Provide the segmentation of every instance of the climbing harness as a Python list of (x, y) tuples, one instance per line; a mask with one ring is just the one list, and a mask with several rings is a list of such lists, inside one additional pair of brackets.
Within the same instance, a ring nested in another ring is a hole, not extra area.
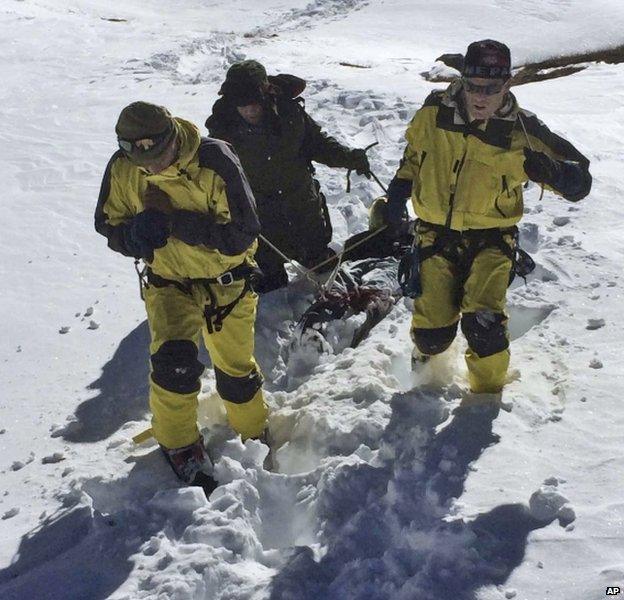
[[(214, 278), (207, 278), (185, 279), (180, 281), (167, 279), (156, 274), (148, 267), (144, 268), (140, 277), (141, 285), (141, 292), (150, 285), (158, 288), (173, 286), (186, 294), (191, 294), (193, 286), (200, 285), (206, 290), (208, 301), (204, 308), (204, 314), (208, 334), (221, 331), (224, 319), (230, 314), (245, 295), (252, 290), (259, 274), (259, 269), (246, 263), (242, 263)], [(241, 280), (245, 280), (241, 291), (235, 299), (226, 305), (219, 306), (212, 286), (217, 285), (227, 287)]]
[[(509, 286), (517, 275), (526, 282), (526, 278), (535, 268), (535, 263), (528, 253), (518, 246), (518, 228), (514, 226), (506, 228), (475, 229), (459, 232), (444, 226), (420, 220), (417, 220), (414, 242), (409, 253), (404, 256), (399, 266), (399, 282), (404, 295), (413, 298), (419, 297), (422, 292), (420, 280), (420, 267), (424, 261), (438, 254), (453, 264), (459, 273), (458, 289), (462, 290), (475, 259), (480, 252), (488, 248), (496, 248), (509, 258), (512, 264), (510, 271)], [(436, 236), (432, 244), (423, 247), (418, 239), (419, 235), (428, 231), (436, 232)], [(511, 238), (511, 243), (505, 240), (506, 235)]]

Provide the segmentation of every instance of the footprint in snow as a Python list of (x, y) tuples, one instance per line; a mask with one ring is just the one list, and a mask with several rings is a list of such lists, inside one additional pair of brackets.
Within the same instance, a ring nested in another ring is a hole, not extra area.
[(589, 318), (588, 321), (586, 328), (588, 330), (596, 330), (601, 328), (605, 326), (605, 320), (601, 318), (596, 318), (598, 319)]
[(19, 514), (20, 510), (17, 506), (5, 512), (2, 516), (2, 520), (6, 520), (11, 518)]
[(42, 458), (42, 464), (53, 464), (58, 463), (66, 459), (62, 452), (57, 452), (53, 454)]

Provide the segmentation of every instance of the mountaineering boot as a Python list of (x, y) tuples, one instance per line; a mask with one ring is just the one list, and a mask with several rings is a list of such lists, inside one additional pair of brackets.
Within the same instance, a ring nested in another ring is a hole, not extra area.
[(205, 448), (202, 435), (198, 440), (192, 444), (181, 448), (169, 449), (161, 445), (160, 447), (163, 453), (173, 470), (180, 480), (192, 486), (202, 487), (208, 496), (218, 485), (212, 475), (213, 469), (211, 461)]
[(420, 352), (416, 346), (413, 347), (411, 358), (411, 371), (417, 371), (425, 364), (431, 359), (431, 355), (424, 354)]

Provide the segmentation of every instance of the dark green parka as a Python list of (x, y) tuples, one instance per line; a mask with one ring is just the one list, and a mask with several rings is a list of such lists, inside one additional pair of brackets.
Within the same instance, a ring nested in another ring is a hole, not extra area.
[[(331, 239), (332, 231), (325, 200), (314, 177), (313, 161), (332, 167), (354, 168), (354, 151), (344, 146), (322, 131), (320, 127), (304, 110), (301, 99), (294, 99), (305, 88), (305, 82), (293, 76), (279, 75), (268, 78), (271, 85), (264, 104), (264, 118), (259, 126), (250, 125), (238, 114), (236, 107), (222, 98), (214, 104), (211, 116), (205, 122), (211, 136), (224, 140), (234, 145), (255, 196), (263, 234), (288, 256), (308, 265), (325, 252), (326, 246)], [(263, 262), (263, 252), (259, 252), (259, 263)]]

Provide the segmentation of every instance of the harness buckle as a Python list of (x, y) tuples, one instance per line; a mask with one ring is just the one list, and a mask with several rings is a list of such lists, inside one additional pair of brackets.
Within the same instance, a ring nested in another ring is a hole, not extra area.
[(217, 283), (223, 286), (228, 286), (233, 284), (235, 280), (233, 275), (230, 270), (221, 275), (216, 278)]

